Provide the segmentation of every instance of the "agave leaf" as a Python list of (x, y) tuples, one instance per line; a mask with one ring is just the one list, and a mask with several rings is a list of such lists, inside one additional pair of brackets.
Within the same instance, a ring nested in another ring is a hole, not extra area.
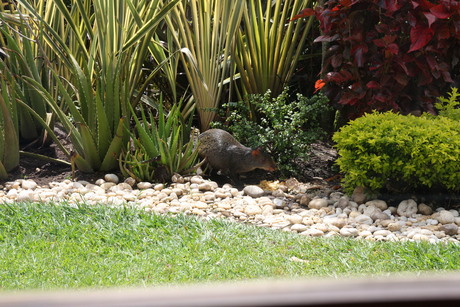
[[(180, 0), (171, 0), (173, 1), (168, 1), (168, 3), (162, 6), (161, 10), (157, 12), (158, 13), (141, 28), (134, 34), (132, 36), (123, 46), (123, 50), (125, 50), (129, 48), (135, 44), (139, 39), (143, 37), (153, 28), (157, 26), (159, 22), (161, 22), (170, 11)], [(132, 7), (131, 5), (130, 8)]]
[(105, 112), (103, 104), (100, 97), (101, 94), (97, 94), (95, 100), (96, 105), (96, 109), (97, 123), (95, 136), (97, 140), (97, 145), (100, 155), (104, 155), (107, 151), (113, 140), (116, 136), (116, 132), (112, 137), (112, 131), (109, 125), (109, 121)]
[(8, 178), (8, 173), (5, 168), (2, 162), (0, 160), (0, 179), (3, 180)]
[[(0, 156), (0, 162), (2, 162), (2, 168), (7, 172), (11, 171), (19, 165), (19, 140), (16, 132), (16, 128), (7, 105), (4, 96), (5, 98), (8, 92), (4, 91), (0, 96), (0, 123), (3, 129), (3, 136), (0, 140), (0, 144), (3, 148), (2, 156)], [(4, 82), (2, 82), (2, 88), (4, 88)]]
[(98, 149), (94, 140), (93, 134), (87, 125), (83, 123), (76, 123), (81, 135), (81, 140), (83, 149), (83, 153), (82, 158), (87, 161), (90, 166), (92, 170), (89, 172), (93, 172), (96, 170), (100, 169), (101, 164), (101, 160), (100, 158)]
[(38, 121), (47, 132), (48, 134), (65, 155), (70, 158), (70, 154), (69, 152), (63, 145), (57, 137), (53, 130), (51, 129), (50, 125), (45, 122), (40, 116), (40, 115), (33, 110), (30, 106), (26, 104), (22, 101), (18, 100), (17, 103), (28, 110), (33, 117)]
[(106, 154), (104, 158), (100, 167), (100, 170), (105, 171), (113, 170), (116, 166), (123, 146), (126, 142), (124, 141), (125, 137), (125, 121), (122, 117), (118, 124), (117, 129), (108, 149), (104, 151)]
[(84, 158), (79, 154), (75, 152), (75, 153), (72, 154), (71, 159), (71, 163), (72, 165), (75, 164), (79, 170), (85, 173), (90, 173), (94, 172), (94, 170), (92, 166), (88, 160)]
[[(150, 135), (151, 135), (146, 129), (144, 125), (140, 122), (137, 116), (133, 116), (139, 136), (140, 140), (140, 142), (145, 149), (146, 152), (150, 158), (151, 159), (157, 158), (159, 154), (158, 149), (153, 139)], [(143, 123), (146, 123), (145, 116), (143, 108), (141, 108), (141, 112), (143, 120)], [(133, 113), (134, 113), (134, 109), (131, 109)]]

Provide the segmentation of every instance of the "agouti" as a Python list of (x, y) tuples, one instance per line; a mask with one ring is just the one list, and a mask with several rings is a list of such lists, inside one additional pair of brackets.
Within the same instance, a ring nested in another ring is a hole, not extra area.
[(264, 152), (261, 148), (252, 149), (241, 144), (229, 133), (220, 129), (211, 129), (204, 132), (199, 135), (199, 144), (198, 149), (200, 157), (204, 159), (212, 168), (230, 176), (234, 183), (238, 182), (238, 178), (237, 174), (248, 172), (258, 168), (270, 171), (276, 171), (276, 165), (268, 153)]

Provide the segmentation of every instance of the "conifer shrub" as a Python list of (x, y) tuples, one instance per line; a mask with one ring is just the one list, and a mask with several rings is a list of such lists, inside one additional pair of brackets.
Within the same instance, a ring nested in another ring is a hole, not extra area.
[(361, 186), (374, 191), (406, 192), (421, 188), (425, 189), (459, 191), (460, 187), (460, 122), (444, 116), (437, 116), (426, 115), (419, 117), (409, 115), (405, 116), (391, 112), (383, 113), (374, 112), (359, 118), (342, 127), (333, 137), (340, 156), (336, 161), (344, 175), (344, 187), (347, 192), (351, 192), (355, 187)]

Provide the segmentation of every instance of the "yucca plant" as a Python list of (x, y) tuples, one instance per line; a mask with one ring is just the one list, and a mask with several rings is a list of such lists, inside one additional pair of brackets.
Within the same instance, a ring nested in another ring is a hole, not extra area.
[(233, 62), (231, 55), (232, 46), (247, 1), (219, 0), (182, 0), (172, 11), (171, 16), (167, 19), (169, 28), (178, 47), (184, 51), (182, 57), (184, 69), (188, 78), (200, 121), (201, 130), (208, 129), (210, 122), (214, 119), (218, 105), (222, 97), (224, 81), (229, 78)]
[(43, 53), (36, 39), (36, 30), (28, 17), (15, 10), (11, 3), (8, 10), (3, 10), (0, 6), (0, 46), (2, 46), (5, 56), (1, 59), (0, 68), (2, 72), (10, 81), (6, 85), (16, 98), (34, 110), (39, 115), (40, 119), (34, 117), (27, 109), (22, 107), (14, 108), (18, 118), (18, 129), (19, 137), (27, 142), (31, 142), (38, 141), (41, 137), (44, 142), (43, 128), (39, 119), (46, 121), (48, 114), (47, 106), (45, 101), (36, 90), (27, 83), (22, 80), (24, 76), (32, 79), (41, 84), (45, 88), (49, 89), (49, 78), (47, 66), (44, 63), (44, 58)]
[(235, 47), (235, 58), (239, 80), (239, 95), (241, 100), (248, 94), (264, 94), (270, 89), (273, 98), (280, 95), (295, 71), (297, 62), (302, 53), (304, 45), (313, 22), (313, 18), (296, 20), (291, 22), (290, 20), (303, 9), (310, 7), (316, 2), (311, 0), (258, 1), (254, 0), (247, 0), (248, 5), (244, 9), (242, 24), (238, 31)]
[(192, 117), (188, 118), (181, 113), (181, 103), (173, 105), (169, 112), (165, 112), (163, 108), (163, 103), (160, 98), (160, 102), (154, 106), (156, 110), (156, 117), (152, 110), (154, 108), (149, 108), (147, 114), (143, 106), (140, 106), (140, 119), (136, 116), (133, 117), (136, 124), (137, 135), (132, 134), (133, 146), (124, 155), (120, 168), (125, 175), (133, 177), (139, 181), (145, 181), (154, 179), (164, 181), (169, 180), (174, 173), (185, 174), (189, 174), (195, 171), (198, 167), (197, 160), (198, 156), (197, 145), (197, 140), (192, 137)]
[[(143, 63), (153, 43), (152, 38), (160, 21), (179, 0), (167, 1), (128, 0), (122, 1), (102, 0), (68, 1), (60, 0), (34, 1), (18, 0), (19, 6), (31, 14), (41, 29), (41, 36), (51, 51), (70, 73), (66, 75), (59, 74), (59, 70), (51, 70), (52, 78), (56, 85), (56, 96), (32, 78), (25, 77), (26, 82), (38, 90), (69, 134), (75, 151), (70, 160), (82, 171), (87, 172), (112, 170), (118, 166), (118, 158), (129, 137), (125, 125), (131, 117), (130, 108), (141, 100), (144, 90), (153, 76), (143, 76)], [(58, 14), (60, 18), (45, 18), (51, 14)]]
[(7, 178), (9, 172), (14, 169), (19, 165), (19, 146), (17, 118), (17, 112), (14, 100), (15, 100), (14, 93), (11, 93), (4, 78), (3, 73), (0, 78), (0, 86), (1, 90), (0, 97), (0, 180)]

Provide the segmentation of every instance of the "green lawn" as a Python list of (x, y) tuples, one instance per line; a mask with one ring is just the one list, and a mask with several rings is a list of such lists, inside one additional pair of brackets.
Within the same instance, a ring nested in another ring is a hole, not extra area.
[[(460, 245), (448, 244), (371, 242), (342, 238), (314, 239), (294, 234), (219, 220), (205, 222), (193, 217), (179, 216), (175, 217), (161, 216), (128, 208), (114, 208), (82, 205), (77, 209), (67, 205), (23, 204), (11, 205), (2, 204), (0, 208), (0, 289), (40, 289), (159, 285), (209, 281), (250, 279), (271, 277), (332, 276), (355, 274), (379, 274), (389, 272), (455, 270), (460, 269)], [(293, 256), (304, 261), (292, 261)]]

